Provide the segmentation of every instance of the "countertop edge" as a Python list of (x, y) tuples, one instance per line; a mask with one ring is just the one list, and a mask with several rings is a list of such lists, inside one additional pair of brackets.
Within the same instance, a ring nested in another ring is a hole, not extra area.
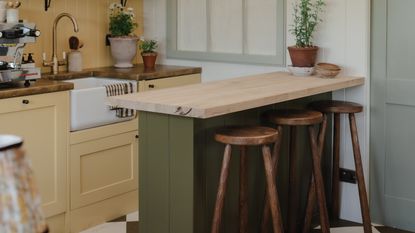
[(149, 69), (147, 70), (140, 66), (136, 65), (136, 66), (130, 69), (118, 69), (111, 67), (107, 67), (91, 68), (78, 72), (63, 72), (56, 75), (48, 73), (42, 73), (42, 79), (60, 81), (83, 78), (88, 77), (111, 78), (141, 81), (158, 79), (179, 76), (195, 74), (199, 74), (203, 71), (201, 67), (192, 67), (160, 65), (154, 69)]
[[(0, 91), (0, 100), (3, 99), (7, 99), (12, 98), (29, 96), (43, 94), (72, 90), (75, 86), (71, 83), (69, 83), (54, 81), (48, 81), (51, 83), (39, 86), (33, 86), (25, 88), (25, 87), (13, 89), (8, 89)], [(44, 81), (42, 82), (45, 82), (48, 80)]]
[(326, 84), (323, 88), (319, 86), (312, 87), (305, 90), (301, 90), (285, 93), (277, 94), (244, 102), (244, 107), (238, 106), (238, 104), (232, 103), (227, 105), (223, 105), (219, 107), (206, 108), (196, 108), (189, 106), (183, 106), (152, 103), (147, 102), (147, 103), (117, 99), (117, 97), (113, 97), (109, 100), (112, 104), (128, 108), (137, 109), (140, 111), (151, 112), (186, 117), (204, 119), (211, 118), (258, 107), (274, 104), (305, 97), (352, 87), (364, 85), (365, 81), (365, 77), (349, 77), (353, 79), (338, 83)]

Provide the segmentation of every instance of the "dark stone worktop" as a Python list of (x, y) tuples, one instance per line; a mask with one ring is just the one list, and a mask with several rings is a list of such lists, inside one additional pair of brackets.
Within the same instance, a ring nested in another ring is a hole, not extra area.
[(0, 86), (0, 99), (3, 99), (17, 97), (32, 95), (48, 93), (54, 92), (65, 91), (73, 89), (74, 85), (72, 83), (55, 81), (51, 80), (45, 80), (41, 79), (35, 82), (32, 82), (30, 87), (24, 87), (22, 82), (9, 84)]
[(201, 68), (197, 67), (167, 66), (169, 65), (158, 65), (153, 69), (145, 69), (143, 65), (139, 64), (134, 66), (133, 68), (123, 69), (118, 69), (114, 67), (107, 67), (87, 69), (83, 71), (79, 72), (63, 72), (56, 75), (50, 74), (43, 74), (42, 77), (43, 78), (54, 80), (63, 80), (81, 78), (94, 76), (92, 77), (118, 78), (121, 79), (138, 80), (136, 81), (148, 80), (178, 76), (194, 74), (201, 73)]
[(201, 73), (201, 68), (195, 67), (185, 67), (177, 66), (157, 65), (153, 70), (145, 69), (143, 65), (139, 64), (134, 66), (133, 68), (125, 69), (117, 69), (113, 67), (109, 67), (86, 69), (80, 72), (63, 72), (56, 75), (50, 74), (42, 74), (42, 79), (35, 82), (32, 82), (30, 87), (24, 87), (22, 83), (13, 83), (5, 85), (0, 85), (0, 99), (10, 98), (31, 95), (48, 93), (61, 91), (65, 91), (73, 89), (73, 83), (59, 82), (64, 80), (91, 77), (98, 77), (113, 78), (135, 80), (139, 81), (156, 79)]

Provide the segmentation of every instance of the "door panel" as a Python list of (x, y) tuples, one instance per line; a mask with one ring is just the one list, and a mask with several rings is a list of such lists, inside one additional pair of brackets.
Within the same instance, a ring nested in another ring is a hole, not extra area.
[(386, 98), (387, 104), (395, 104), (402, 105), (415, 106), (415, 92), (412, 90), (415, 90), (415, 81), (409, 80), (399, 79), (401, 80), (388, 80), (387, 83), (387, 89)]
[(388, 0), (387, 3), (387, 46), (387, 79), (406, 79), (415, 80), (415, 76), (412, 76), (413, 72), (415, 57), (415, 42), (415, 30), (410, 29), (415, 21), (415, 17), (412, 10), (415, 9), (415, 1), (411, 0)]
[(407, 124), (415, 118), (415, 108), (406, 106), (394, 105), (388, 104), (386, 110), (386, 123), (387, 129), (386, 142), (387, 140), (386, 149), (385, 186), (385, 195), (398, 198), (402, 198), (410, 200), (415, 200), (415, 185), (412, 185), (414, 180), (414, 174), (415, 155), (414, 157), (415, 145), (414, 141), (415, 135), (415, 124)]
[[(65, 212), (66, 208), (66, 161), (67, 145), (69, 106), (69, 96), (68, 92), (59, 92), (55, 93), (12, 98), (0, 100), (0, 134), (13, 134), (23, 137), (24, 141), (23, 148), (30, 159), (33, 165), (34, 172), (37, 182), (42, 200), (43, 207), (46, 217), (50, 217)], [(22, 100), (28, 100), (30, 104), (22, 104)]]
[(415, 125), (413, 121), (415, 117), (415, 77), (414, 73), (415, 61), (415, 30), (412, 29), (415, 22), (415, 15), (413, 11), (415, 7), (415, 0), (372, 0), (372, 7), (371, 80), (371, 161), (370, 188), (372, 217), (375, 222), (410, 231), (415, 231), (415, 185), (414, 181), (415, 173)]

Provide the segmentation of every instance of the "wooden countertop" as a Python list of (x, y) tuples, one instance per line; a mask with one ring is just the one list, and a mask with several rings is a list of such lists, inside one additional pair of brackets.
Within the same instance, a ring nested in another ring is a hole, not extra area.
[(10, 98), (24, 96), (40, 94), (70, 90), (74, 88), (74, 85), (71, 83), (40, 79), (35, 82), (32, 82), (30, 87), (24, 87), (22, 82), (9, 84), (5, 86), (2, 84), (0, 91), (0, 99)]
[(339, 77), (332, 79), (324, 79), (316, 77), (296, 77), (284, 72), (275, 72), (271, 73), (230, 79), (225, 80), (192, 85), (132, 94), (110, 98), (111, 105), (115, 105), (137, 110), (190, 117), (199, 118), (209, 118), (286, 101), (351, 87), (364, 85), (364, 77)]
[(138, 64), (132, 68), (122, 69), (118, 69), (114, 67), (106, 67), (86, 69), (80, 72), (63, 72), (56, 75), (46, 73), (42, 74), (42, 78), (46, 79), (55, 80), (64, 80), (80, 78), (89, 77), (93, 76), (96, 77), (115, 78), (141, 81), (177, 76), (187, 75), (199, 73), (202, 71), (200, 67), (186, 67), (178, 66), (158, 65), (153, 69), (146, 69), (142, 64)]

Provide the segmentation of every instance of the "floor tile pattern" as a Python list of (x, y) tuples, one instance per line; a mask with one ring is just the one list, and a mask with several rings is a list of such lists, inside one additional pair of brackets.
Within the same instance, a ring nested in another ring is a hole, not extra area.
[[(364, 232), (362, 224), (347, 221), (341, 220), (335, 222), (331, 222), (330, 224), (331, 230), (330, 228), (331, 233), (364, 233)], [(375, 224), (372, 224), (372, 233), (411, 233), (413, 232), (404, 231), (392, 228), (379, 225)], [(321, 231), (318, 226), (317, 228), (312, 230), (311, 233), (319, 233), (323, 232)]]
[[(108, 222), (86, 230), (79, 233), (138, 233), (138, 212), (135, 212), (128, 215), (117, 218)], [(364, 233), (363, 228), (361, 224), (340, 220), (341, 221), (331, 222), (331, 233)], [(388, 227), (373, 224), (373, 233), (411, 233), (413, 232), (404, 231)], [(321, 233), (321, 230), (317, 228), (312, 230), (310, 233)]]
[(81, 232), (79, 233), (138, 233), (138, 212), (134, 212), (125, 216), (120, 217), (103, 224), (94, 227)]

